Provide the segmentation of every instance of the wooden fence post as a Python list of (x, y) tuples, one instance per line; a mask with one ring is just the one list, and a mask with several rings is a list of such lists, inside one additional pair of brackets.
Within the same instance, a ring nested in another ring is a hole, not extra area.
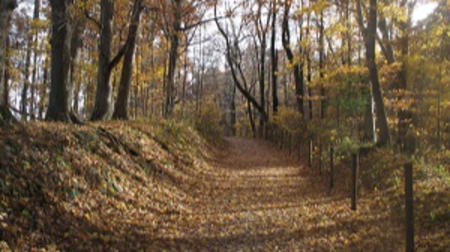
[(355, 152), (357, 153), (352, 154), (352, 158), (353, 162), (352, 167), (352, 192), (351, 205), (351, 209), (355, 211), (357, 210), (357, 200), (358, 184), (357, 182), (359, 166), (359, 151)]
[(312, 168), (313, 152), (313, 141), (311, 140), (310, 139), (309, 144), (308, 160), (309, 167)]
[(288, 138), (288, 151), (289, 157), (291, 156), (292, 142), (292, 135), (289, 131), (287, 134)]
[(414, 223), (413, 200), (413, 167), (411, 162), (409, 162), (404, 165), (405, 188), (405, 201), (406, 233), (406, 252), (414, 252)]
[(331, 144), (330, 149), (330, 163), (329, 186), (329, 192), (331, 193), (332, 190), (334, 186), (334, 148)]
[(277, 130), (278, 134), (278, 138), (279, 148), (282, 149), (283, 147), (283, 133), (281, 129), (279, 127)]
[(301, 139), (302, 140), (300, 135), (299, 134), (297, 139), (298, 143), (298, 149), (297, 154), (298, 152), (298, 160), (300, 161), (302, 157), (302, 143)]
[(318, 158), (319, 165), (318, 163), (319, 169), (319, 175), (322, 175), (322, 143), (320, 139), (319, 141), (319, 155), (318, 153), (319, 159)]

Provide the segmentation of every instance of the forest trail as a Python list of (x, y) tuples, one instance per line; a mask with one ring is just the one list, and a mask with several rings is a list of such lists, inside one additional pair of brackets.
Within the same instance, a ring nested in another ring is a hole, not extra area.
[[(159, 238), (152, 241), (155, 246), (176, 250), (213, 251), (328, 251), (333, 248), (354, 247), (353, 242), (369, 250), (383, 248), (390, 243), (364, 244), (364, 232), (349, 240), (353, 233), (365, 228), (365, 224), (382, 223), (378, 220), (386, 216), (379, 216), (363, 219), (369, 215), (360, 213), (360, 220), (355, 220), (356, 215), (348, 208), (348, 200), (341, 195), (328, 196), (324, 181), (318, 181), (309, 168), (301, 164), (270, 144), (261, 140), (229, 138), (227, 151), (218, 155), (211, 162), (213, 169), (203, 185), (195, 193), (198, 203), (192, 215), (176, 218), (176, 230), (170, 230)], [(372, 227), (381, 230), (381, 224)], [(383, 237), (388, 241), (393, 238)], [(383, 236), (383, 232), (379, 232), (379, 236)], [(371, 243), (373, 239), (365, 241)]]

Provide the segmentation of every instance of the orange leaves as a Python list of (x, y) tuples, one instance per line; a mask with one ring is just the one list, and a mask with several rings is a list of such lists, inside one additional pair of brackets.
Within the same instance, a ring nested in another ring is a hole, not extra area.
[[(300, 163), (263, 141), (243, 139), (227, 139), (227, 149), (218, 149), (208, 144), (191, 128), (172, 122), (110, 122), (83, 126), (76, 129), (66, 125), (50, 124), (29, 124), (23, 129), (14, 129), (0, 136), (0, 143), (9, 147), (1, 149), (9, 152), (0, 171), (0, 223), (7, 245), (0, 243), (2, 249), (7, 246), (19, 250), (39, 245), (44, 251), (69, 250), (140, 250), (237, 251), (241, 250), (284, 251), (370, 250), (391, 251), (401, 249), (401, 230), (391, 223), (399, 206), (401, 185), (386, 188), (362, 195), (358, 212), (350, 211), (344, 182), (337, 183), (338, 190), (329, 195), (324, 193), (323, 180)], [(438, 227), (429, 235), (424, 235), (418, 244), (425, 249), (439, 244), (432, 237), (444, 237), (436, 223), (445, 217), (447, 185), (440, 178), (418, 182), (416, 187), (421, 193), (417, 194), (419, 225)], [(395, 164), (392, 153), (376, 152), (370, 161), (382, 167), (382, 172)], [(137, 150), (138, 156), (130, 154), (97, 133), (100, 126), (116, 137), (118, 141)], [(438, 207), (428, 207), (428, 201), (445, 203)], [(286, 111), (284, 117), (292, 118), (293, 114)]]

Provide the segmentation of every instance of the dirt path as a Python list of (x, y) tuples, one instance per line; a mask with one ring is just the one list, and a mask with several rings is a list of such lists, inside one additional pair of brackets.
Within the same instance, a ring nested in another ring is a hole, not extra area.
[[(268, 143), (258, 140), (230, 138), (228, 150), (211, 161), (213, 168), (205, 177), (205, 185), (199, 187), (194, 194), (198, 201), (192, 214), (185, 216), (174, 216), (164, 221), (161, 227), (167, 225), (159, 237), (151, 241), (156, 247), (177, 251), (335, 251), (390, 251), (395, 250), (391, 245), (392, 238), (384, 236), (380, 220), (387, 217), (382, 214), (371, 216), (369, 207), (363, 208), (357, 214), (350, 210), (348, 199), (340, 194), (327, 195), (324, 181), (317, 180), (318, 176), (309, 169)], [(378, 239), (383, 239), (385, 244), (373, 239), (376, 232)]]

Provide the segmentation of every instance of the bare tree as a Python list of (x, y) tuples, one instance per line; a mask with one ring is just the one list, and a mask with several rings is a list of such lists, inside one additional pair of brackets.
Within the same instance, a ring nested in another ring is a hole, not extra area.
[(239, 43), (241, 39), (242, 31), (247, 24), (248, 20), (242, 20), (238, 28), (230, 18), (230, 24), (231, 30), (224, 28), (220, 22), (217, 13), (217, 2), (214, 8), (216, 25), (225, 42), (225, 52), (226, 60), (230, 69), (233, 81), (237, 88), (247, 101), (248, 108), (249, 112), (249, 118), (252, 124), (253, 119), (251, 109), (252, 105), (259, 113), (265, 122), (268, 117), (263, 105), (260, 104), (252, 93), (250, 87), (249, 82), (246, 77), (242, 66), (242, 52)]

